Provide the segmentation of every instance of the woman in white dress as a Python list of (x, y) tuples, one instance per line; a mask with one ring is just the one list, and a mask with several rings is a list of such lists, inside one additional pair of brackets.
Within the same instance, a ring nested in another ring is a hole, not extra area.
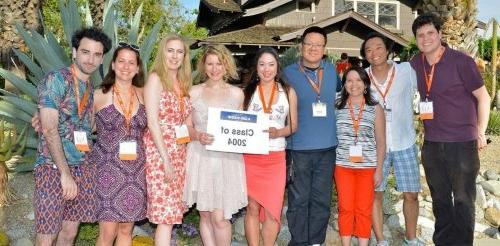
[(228, 79), (238, 79), (234, 61), (229, 51), (223, 45), (207, 46), (198, 62), (198, 71), (202, 78), (203, 83), (192, 87), (190, 93), (193, 109), (191, 116), (187, 123), (192, 141), (188, 144), (187, 155), (186, 180), (184, 191), (184, 199), (189, 207), (196, 203), (196, 207), (200, 214), (200, 228), (203, 245), (208, 246), (230, 245), (232, 233), (229, 219), (240, 209), (247, 205), (247, 198), (245, 174), (243, 159), (241, 154), (205, 150), (205, 146), (213, 143), (213, 136), (206, 132), (208, 113), (208, 107), (214, 107), (228, 109), (241, 109), (244, 97), (241, 89), (227, 83)]

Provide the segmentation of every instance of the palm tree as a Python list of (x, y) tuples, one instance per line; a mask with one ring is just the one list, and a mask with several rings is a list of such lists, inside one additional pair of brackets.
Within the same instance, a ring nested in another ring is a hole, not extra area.
[(92, 19), (95, 26), (102, 27), (103, 20), (104, 16), (104, 9), (106, 4), (106, 0), (92, 0), (94, 1), (89, 1), (89, 6)]
[[(40, 26), (40, 20), (39, 11), (41, 4), (41, 0), (20, 0), (16, 1), (4, 0), (0, 0), (0, 15), (2, 19), (0, 27), (0, 66), (8, 70), (12, 70), (23, 77), (24, 73), (24, 67), (14, 54), (13, 48), (24, 52), (27, 50), (27, 46), (17, 31), (15, 25), (18, 23), (28, 30), (38, 30)], [(0, 82), (0, 88), (5, 88), (5, 84)], [(18, 67), (14, 66), (15, 63)]]
[(475, 58), (478, 50), (476, 28), (477, 22), (476, 18), (477, 14), (477, 0), (420, 0), (420, 7), (423, 12), (432, 12), (438, 15), (443, 21), (442, 31), (443, 37), (443, 41), (447, 42), (452, 47), (463, 51)]

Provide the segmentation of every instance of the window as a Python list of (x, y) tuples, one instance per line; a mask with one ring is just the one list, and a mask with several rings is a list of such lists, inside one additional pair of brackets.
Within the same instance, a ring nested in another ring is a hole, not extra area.
[(374, 2), (364, 2), (358, 1), (357, 4), (357, 12), (367, 18), (375, 22), (376, 22), (375, 16), (376, 12), (375, 13), (376, 5)]
[(395, 4), (379, 3), (379, 9), (378, 24), (386, 28), (393, 28), (397, 27), (397, 9)]
[(358, 13), (376, 23), (385, 28), (389, 28), (394, 29), (399, 28), (399, 18), (398, 14), (399, 10), (399, 1), (381, 0), (332, 0), (335, 1), (334, 6), (334, 13), (339, 14), (352, 9)]
[(340, 0), (336, 0), (335, 3), (335, 14), (338, 14), (349, 10), (354, 9), (354, 2), (352, 1), (344, 0), (346, 1)]
[(297, 0), (297, 11), (306, 12), (314, 12), (314, 6), (312, 2)]

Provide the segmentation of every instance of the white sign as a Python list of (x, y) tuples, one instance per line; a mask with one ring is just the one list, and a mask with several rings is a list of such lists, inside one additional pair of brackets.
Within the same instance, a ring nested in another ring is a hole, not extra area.
[(269, 154), (269, 135), (267, 131), (269, 127), (269, 116), (264, 114), (258, 114), (250, 112), (237, 110), (230, 110), (210, 107), (208, 110), (208, 115), (207, 132), (215, 137), (212, 145), (206, 145), (207, 150), (241, 153), (264, 154)]

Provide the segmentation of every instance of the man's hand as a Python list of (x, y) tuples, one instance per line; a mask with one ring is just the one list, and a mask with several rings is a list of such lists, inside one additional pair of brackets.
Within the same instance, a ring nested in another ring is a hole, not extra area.
[(36, 112), (31, 119), (31, 124), (33, 128), (34, 128), (36, 132), (41, 132), (42, 130), (42, 126), (40, 122), (40, 119), (39, 114), (40, 113)]
[(479, 151), (480, 151), (486, 147), (487, 145), (487, 140), (485, 134), (480, 133), (478, 134), (477, 145)]
[(61, 176), (61, 184), (63, 192), (63, 198), (66, 200), (72, 200), (76, 197), (78, 193), (78, 189), (76, 183), (70, 173), (62, 173)]

